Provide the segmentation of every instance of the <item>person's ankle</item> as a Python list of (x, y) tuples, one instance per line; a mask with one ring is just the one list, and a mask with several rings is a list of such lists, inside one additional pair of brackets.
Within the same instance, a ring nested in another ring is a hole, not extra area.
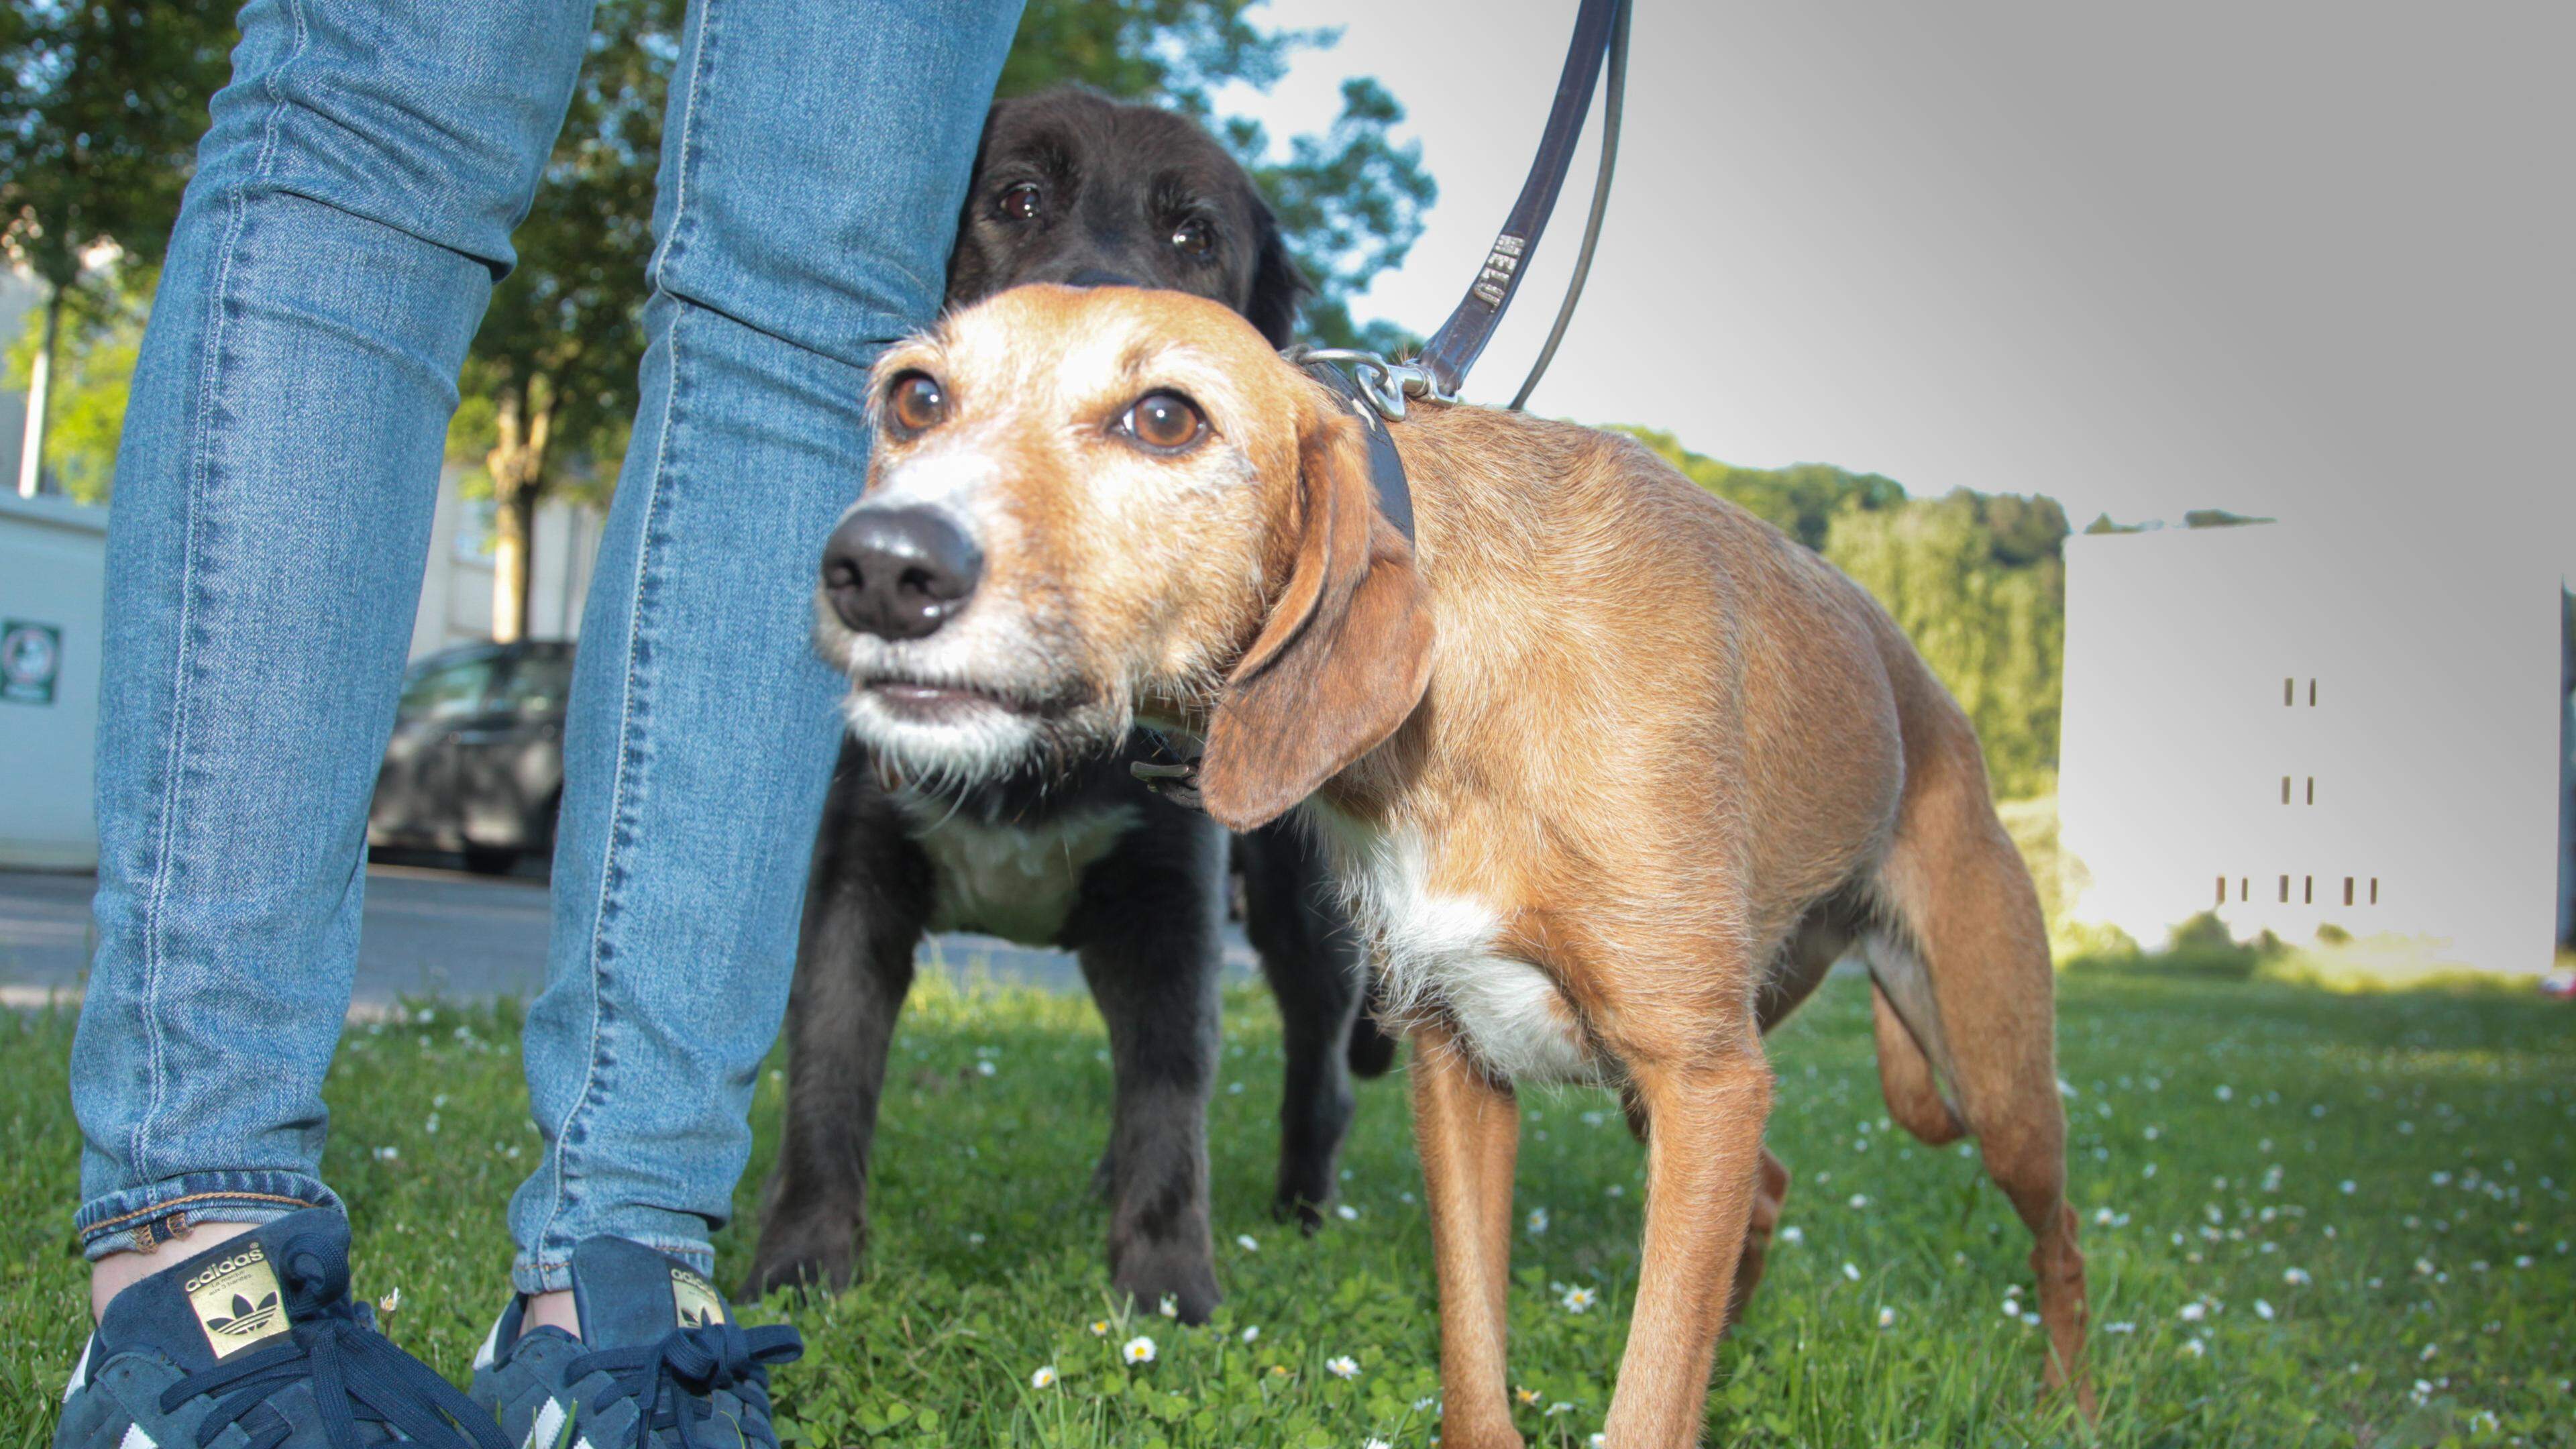
[(553, 1290), (527, 1295), (522, 1321), (522, 1331), (545, 1327), (555, 1328), (578, 1340), (582, 1335), (573, 1293), (568, 1290)]
[(122, 1290), (168, 1267), (257, 1228), (255, 1223), (208, 1222), (194, 1224), (149, 1253), (123, 1249), (95, 1260), (91, 1263), (90, 1302), (94, 1324), (102, 1319), (109, 1304)]

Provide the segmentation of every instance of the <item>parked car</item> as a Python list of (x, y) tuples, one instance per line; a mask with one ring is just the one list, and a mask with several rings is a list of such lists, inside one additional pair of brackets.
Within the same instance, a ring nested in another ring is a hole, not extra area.
[(422, 658), (405, 675), (398, 715), (376, 788), (368, 828), (368, 845), (459, 853), (470, 870), (503, 874), (528, 855), (550, 855), (562, 782), (562, 730), (571, 679), (573, 648), (569, 643), (528, 641), (464, 646)]

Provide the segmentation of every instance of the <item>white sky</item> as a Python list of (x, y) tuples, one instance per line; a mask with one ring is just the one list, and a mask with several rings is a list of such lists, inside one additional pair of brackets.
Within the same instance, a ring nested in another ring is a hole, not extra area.
[[(2150, 6), (1637, 1), (1623, 149), (1605, 238), (1581, 312), (1533, 406), (1591, 422), (1647, 422), (1731, 463), (1823, 461), (1890, 474), (1919, 496), (1958, 487), (2055, 494), (2074, 520), (2169, 518), (2203, 505), (2289, 518), (2377, 514), (2390, 529), (2460, 528), (2481, 547), (2533, 545), (2576, 570), (2571, 277), (2575, 6), (2172, 3)], [(1270, 96), (1230, 90), (1219, 109), (1257, 115), (1279, 136), (1325, 126), (1344, 75), (1375, 74), (1404, 105), (1442, 195), (1404, 269), (1379, 279), (1358, 311), (1433, 331), (1471, 278), (1527, 167), (1572, 20), (1574, 0), (1271, 0), (1264, 23), (1346, 28), (1337, 48), (1305, 55)], [(1577, 244), (1594, 156), (1586, 149), (1508, 323), (1468, 388), (1479, 401), (1507, 399), (1543, 336)]]

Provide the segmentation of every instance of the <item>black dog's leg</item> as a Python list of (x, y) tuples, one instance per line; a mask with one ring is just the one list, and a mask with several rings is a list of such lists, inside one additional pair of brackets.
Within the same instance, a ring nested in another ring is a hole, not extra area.
[(1283, 1130), (1273, 1213), (1313, 1231), (1322, 1224), (1322, 1208), (1335, 1192), (1338, 1154), (1355, 1107), (1346, 1058), (1363, 996), (1363, 971), (1355, 934), (1348, 925), (1316, 849), (1300, 829), (1276, 824), (1237, 838), (1235, 859), (1243, 873), (1245, 926), (1282, 1015), (1285, 1064), (1280, 1117)]
[(927, 861), (908, 835), (899, 809), (879, 790), (863, 749), (846, 741), (817, 838), (788, 1012), (789, 1076), (782, 1141), (744, 1294), (754, 1299), (776, 1288), (812, 1284), (847, 1287), (864, 1244), (867, 1175), (890, 1039), (912, 976), (931, 886)]
[(1218, 1301), (1209, 1218), (1206, 1116), (1220, 1050), (1221, 896), (1226, 835), (1210, 821), (1156, 799), (1143, 807), (1173, 817), (1130, 832), (1114, 851), (1087, 869), (1067, 931), (1108, 1029), (1115, 1077), (1113, 1136), (1103, 1168), (1111, 1179), (1110, 1263), (1112, 1283), (1150, 1310), (1169, 1296), (1182, 1322), (1203, 1323)]

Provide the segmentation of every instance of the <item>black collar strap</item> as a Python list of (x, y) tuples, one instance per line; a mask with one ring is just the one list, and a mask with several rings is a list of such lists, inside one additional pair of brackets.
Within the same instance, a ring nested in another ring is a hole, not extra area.
[(1560, 191), (1610, 45), (1614, 24), (1629, 0), (1582, 0), (1575, 31), (1537, 154), (1523, 188), (1473, 285), (1418, 359), (1436, 397), (1453, 398), (1493, 334), (1531, 258)]
[(1366, 439), (1372, 480), (1376, 491), (1379, 509), (1410, 544), (1414, 541), (1415, 529), (1409, 487), (1403, 466), (1381, 411), (1362, 392), (1349, 373), (1330, 361), (1294, 359), (1307, 375), (1326, 386), (1357, 419)]

